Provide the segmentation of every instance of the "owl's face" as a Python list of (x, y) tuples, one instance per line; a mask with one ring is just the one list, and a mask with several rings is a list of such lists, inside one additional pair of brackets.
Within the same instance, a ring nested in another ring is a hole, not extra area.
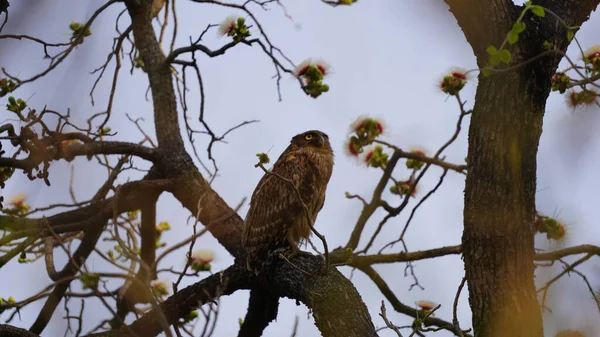
[(292, 145), (299, 147), (311, 147), (315, 148), (319, 150), (331, 150), (328, 135), (320, 131), (316, 130), (311, 130), (306, 132), (299, 134), (293, 137), (291, 141)]

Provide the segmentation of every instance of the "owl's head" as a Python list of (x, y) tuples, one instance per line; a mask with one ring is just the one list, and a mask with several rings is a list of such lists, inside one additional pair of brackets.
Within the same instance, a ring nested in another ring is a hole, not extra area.
[(316, 130), (311, 130), (297, 135), (292, 138), (291, 144), (300, 147), (312, 147), (320, 150), (324, 150), (331, 151), (331, 148), (328, 135), (320, 131)]

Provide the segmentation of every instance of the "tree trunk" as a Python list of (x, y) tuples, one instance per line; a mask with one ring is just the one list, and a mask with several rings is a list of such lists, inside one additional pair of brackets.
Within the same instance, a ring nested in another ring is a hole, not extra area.
[[(534, 278), (534, 228), (536, 181), (536, 159), (546, 101), (550, 91), (552, 77), (569, 43), (566, 28), (552, 16), (538, 17), (529, 12), (522, 18), (527, 28), (520, 36), (517, 44), (504, 46), (512, 53), (511, 67), (521, 64), (517, 68), (487, 77), (480, 75), (469, 131), (468, 170), (465, 191), (463, 253), (475, 337), (543, 337), (543, 330), (541, 313), (537, 300)], [(486, 2), (471, 0), (445, 0), (473, 49), (480, 69), (487, 66), (489, 56), (485, 50), (489, 45), (499, 46), (523, 9), (507, 0), (493, 0)], [(534, 2), (551, 10), (570, 27), (581, 25), (598, 4), (598, 0), (575, 1), (571, 0), (559, 1), (539, 0)], [(544, 54), (544, 42), (550, 43), (557, 52)]]
[(468, 158), (469, 168), (466, 183), (464, 218), (463, 253), (469, 289), (469, 300), (473, 315), (473, 325), (476, 337), (543, 337), (541, 316), (533, 280), (535, 194), (536, 190), (536, 157), (539, 139), (542, 132), (543, 102), (532, 102), (532, 96), (527, 93), (530, 79), (515, 73), (485, 78), (481, 76), (470, 125)]

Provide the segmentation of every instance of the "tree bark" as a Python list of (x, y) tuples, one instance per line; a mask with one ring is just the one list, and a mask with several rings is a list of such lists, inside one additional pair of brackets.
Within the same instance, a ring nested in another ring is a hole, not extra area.
[[(469, 131), (468, 170), (465, 191), (463, 253), (475, 337), (543, 337), (543, 330), (541, 313), (537, 300), (534, 278), (534, 228), (536, 181), (536, 159), (546, 101), (550, 91), (551, 79), (561, 58), (559, 52), (541, 57), (514, 70), (487, 77), (480, 75)], [(475, 53), (480, 68), (486, 67), (489, 55), (484, 51), (490, 44), (498, 47), (523, 8), (514, 6), (511, 1), (499, 0), (489, 2), (446, 0)], [(544, 52), (543, 41), (549, 41), (560, 51), (565, 51), (569, 43), (566, 37), (566, 29), (553, 18), (541, 18), (528, 13), (524, 18), (527, 28), (516, 45), (508, 47), (512, 53), (511, 66), (530, 60)], [(582, 5), (574, 0), (543, 3), (571, 25), (580, 25), (597, 5), (598, 1), (587, 1)]]
[(533, 222), (535, 213), (536, 159), (537, 148), (542, 129), (543, 102), (532, 102), (531, 95), (525, 94), (528, 80), (514, 73), (480, 79), (469, 132), (469, 169), (466, 182), (464, 218), (463, 251), (475, 336), (542, 336), (542, 322), (533, 278), (534, 234)]

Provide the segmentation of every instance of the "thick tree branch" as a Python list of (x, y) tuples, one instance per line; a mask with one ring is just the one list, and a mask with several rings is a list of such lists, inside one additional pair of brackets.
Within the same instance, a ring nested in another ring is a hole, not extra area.
[(62, 159), (71, 160), (77, 156), (91, 156), (100, 154), (109, 155), (114, 155), (116, 154), (137, 156), (153, 162), (156, 158), (155, 150), (138, 144), (123, 142), (107, 142), (101, 141), (82, 144), (73, 144), (68, 146), (64, 146), (61, 150), (50, 150), (31, 154), (28, 158), (22, 159), (4, 158), (0, 158), (0, 167), (11, 167), (28, 171), (37, 167), (44, 161), (49, 161)]
[(268, 324), (277, 318), (279, 303), (279, 298), (277, 295), (273, 295), (268, 289), (264, 289), (264, 287), (260, 287), (260, 283), (251, 288), (247, 313), (237, 337), (260, 337)]
[(39, 334), (36, 334), (29, 331), (25, 329), (20, 328), (5, 324), (0, 324), (0, 336), (7, 337), (39, 337)]
[(132, 28), (136, 46), (144, 62), (148, 76), (153, 99), (155, 126), (159, 148), (166, 153), (180, 153), (185, 152), (178, 121), (177, 105), (170, 65), (165, 62), (166, 59), (156, 38), (152, 23), (152, 1), (143, 1), (127, 0), (125, 3), (132, 20)]
[(485, 58), (487, 46), (501, 43), (513, 23), (510, 14), (514, 12), (515, 8), (512, 1), (508, 0), (478, 1), (480, 0), (444, 0), (454, 16), (477, 57), (480, 67), (484, 66), (483, 62), (488, 60)]
[(245, 267), (241, 265), (234, 265), (221, 272), (214, 274), (195, 284), (187, 287), (179, 291), (164, 302), (160, 304), (159, 308), (154, 309), (139, 319), (134, 322), (127, 328), (96, 334), (89, 335), (89, 337), (95, 337), (106, 336), (117, 337), (134, 336), (132, 332), (139, 336), (149, 337), (158, 335), (163, 330), (160, 320), (161, 310), (169, 324), (174, 324), (182, 317), (203, 304), (216, 299), (223, 295), (229, 295), (240, 289), (249, 289), (251, 285), (250, 273), (248, 273)]
[(244, 256), (245, 252), (241, 244), (241, 236), (243, 225), (243, 221), (239, 215), (214, 191), (206, 180), (201, 175), (197, 170), (191, 170), (178, 176), (176, 182), (169, 191), (193, 214), (199, 214), (198, 219), (225, 248), (234, 256), (238, 258)]
[[(572, 26), (578, 26), (588, 20), (592, 12), (596, 10), (600, 0), (565, 0), (561, 1), (545, 0), (538, 0), (533, 2), (549, 9), (560, 16), (566, 23)], [(564, 37), (566, 40), (566, 35)]]
[[(244, 259), (237, 259), (238, 263), (228, 268), (178, 292), (155, 309), (130, 325), (128, 329), (124, 329), (91, 335), (95, 337), (105, 336), (118, 337), (132, 336), (131, 331), (137, 335), (147, 337), (155, 336), (163, 330), (158, 319), (158, 310), (162, 310), (169, 324), (174, 324), (183, 316), (200, 305), (224, 295), (228, 295), (239, 289), (248, 289), (259, 283), (261, 291), (269, 291), (268, 304), (256, 302), (256, 307), (272, 309), (276, 297), (286, 297), (300, 301), (310, 308), (315, 319), (315, 323), (324, 337), (377, 337), (375, 329), (367, 309), (352, 283), (332, 266), (326, 275), (319, 273), (324, 263), (320, 257), (309, 255), (298, 256), (291, 261), (283, 260), (274, 255), (259, 279), (246, 269)], [(264, 312), (263, 321), (274, 316), (274, 312)], [(244, 336), (255, 336), (252, 334)]]

